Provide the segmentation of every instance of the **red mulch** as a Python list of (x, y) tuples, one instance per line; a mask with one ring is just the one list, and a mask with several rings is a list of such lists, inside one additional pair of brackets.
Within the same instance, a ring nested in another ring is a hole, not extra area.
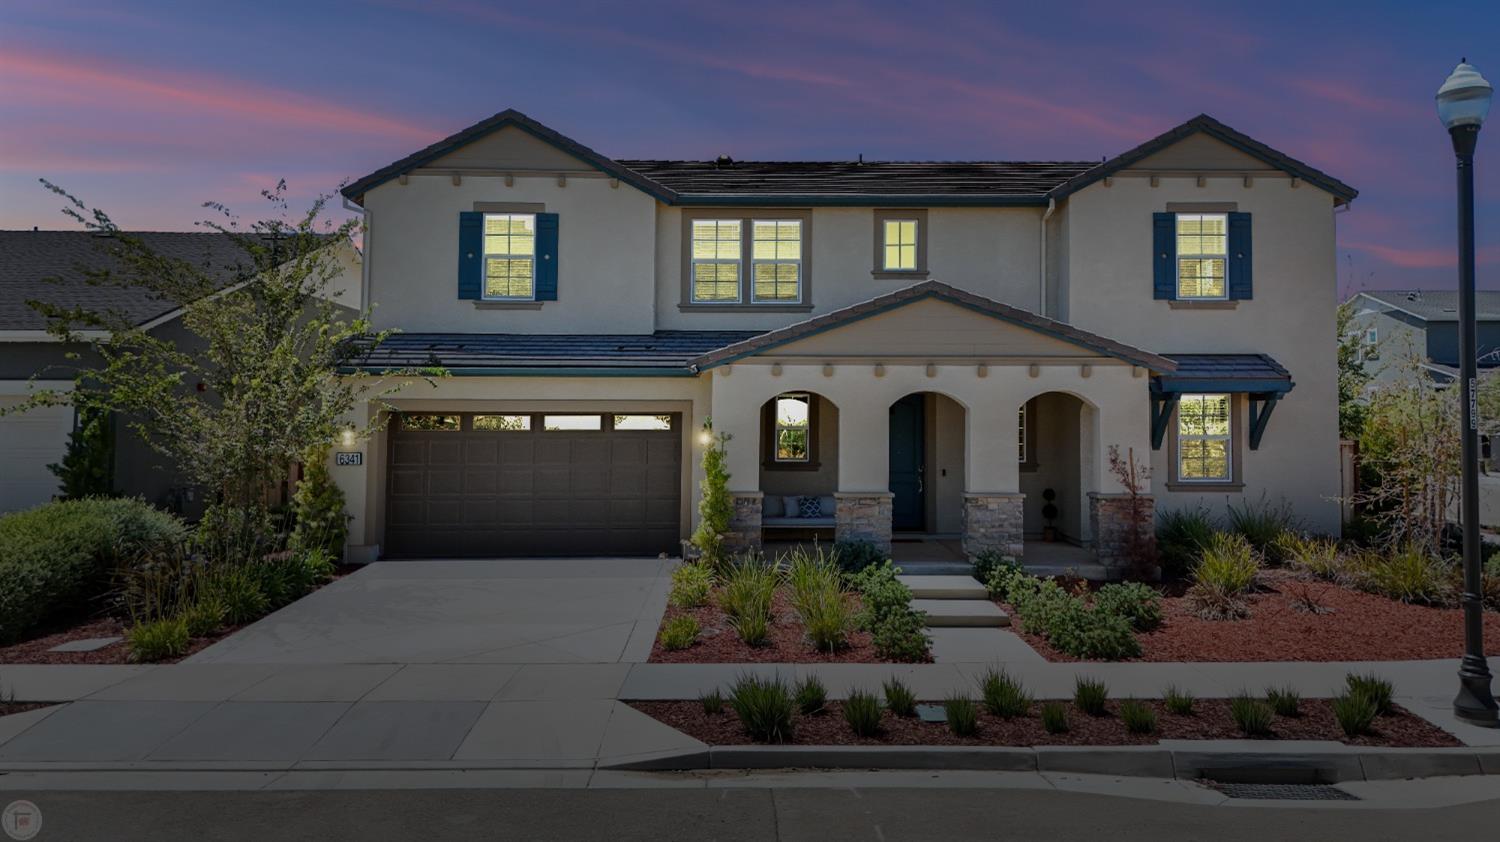
[[(1208, 662), (1273, 661), (1419, 660), (1459, 657), (1464, 647), (1461, 609), (1412, 605), (1322, 581), (1308, 580), (1284, 570), (1272, 570), (1262, 575), (1263, 589), (1249, 597), (1250, 615), (1242, 620), (1214, 621), (1197, 618), (1188, 599), (1169, 590), (1163, 600), (1164, 623), (1155, 631), (1139, 635), (1143, 651), (1139, 660), (1157, 662), (1194, 661)], [(1022, 633), (1018, 623), (1012, 628), (1049, 661), (1070, 662), (1080, 660), (1055, 650), (1040, 636)], [(1485, 628), (1486, 651), (1500, 651), (1500, 616), (1487, 614)], [(1297, 594), (1312, 595), (1325, 611), (1313, 614), (1297, 606)]]
[[(825, 711), (809, 716), (795, 715), (793, 745), (967, 745), (982, 746), (1151, 745), (1162, 739), (1208, 740), (1245, 738), (1230, 718), (1228, 699), (1199, 699), (1193, 716), (1180, 716), (1166, 712), (1160, 701), (1144, 701), (1157, 711), (1157, 732), (1143, 735), (1129, 733), (1117, 716), (1118, 702), (1109, 702), (1109, 716), (1090, 717), (1069, 704), (1069, 732), (1053, 735), (1043, 729), (1036, 704), (1027, 717), (1005, 720), (980, 712), (978, 732), (970, 737), (956, 737), (944, 723), (929, 723), (882, 712), (882, 733), (869, 739), (855, 736), (843, 719), (839, 702), (830, 702)], [(1303, 699), (1299, 717), (1275, 717), (1271, 740), (1328, 740), (1363, 746), (1443, 747), (1462, 745), (1454, 736), (1394, 705), (1391, 713), (1376, 720), (1373, 734), (1347, 738), (1338, 726), (1327, 699)], [(632, 707), (709, 745), (752, 745), (729, 705), (719, 714), (706, 714), (698, 701), (630, 701)]]
[(8, 716), (13, 714), (17, 714), (36, 709), (51, 706), (56, 703), (50, 702), (32, 702), (30, 703), (18, 703), (0, 704), (0, 717)]
[(700, 624), (700, 636), (695, 644), (683, 650), (665, 650), (657, 637), (649, 662), (678, 663), (768, 663), (787, 662), (810, 663), (888, 663), (874, 652), (869, 632), (853, 631), (848, 636), (849, 646), (833, 652), (814, 648), (806, 639), (805, 631), (785, 592), (779, 590), (773, 599), (768, 639), (764, 645), (751, 646), (743, 642), (730, 624), (728, 616), (715, 604), (717, 588), (708, 605), (698, 608), (684, 609), (668, 606), (662, 624), (681, 614), (691, 616)]

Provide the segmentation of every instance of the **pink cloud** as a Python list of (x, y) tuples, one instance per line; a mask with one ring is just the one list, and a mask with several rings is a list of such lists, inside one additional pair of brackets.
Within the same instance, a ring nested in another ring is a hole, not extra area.
[[(1456, 251), (1455, 247), (1431, 248), (1419, 248), (1399, 247), (1376, 243), (1343, 241), (1341, 247), (1364, 252), (1395, 266), (1408, 269), (1425, 269), (1448, 268), (1456, 266)], [(1476, 262), (1485, 265), (1500, 262), (1500, 246), (1479, 248)]]

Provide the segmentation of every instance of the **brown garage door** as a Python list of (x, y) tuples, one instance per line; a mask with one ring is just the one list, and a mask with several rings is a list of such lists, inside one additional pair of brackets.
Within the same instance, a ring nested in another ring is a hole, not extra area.
[(680, 551), (681, 417), (676, 415), (554, 413), (550, 414), (406, 413), (392, 423), (387, 485), (386, 554), (391, 557), (638, 556)]

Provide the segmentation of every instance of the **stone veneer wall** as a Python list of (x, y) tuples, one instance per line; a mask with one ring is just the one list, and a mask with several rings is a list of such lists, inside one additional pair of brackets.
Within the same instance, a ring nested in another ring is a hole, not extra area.
[[(1112, 494), (1090, 493), (1089, 498), (1089, 512), (1092, 540), (1092, 548), (1096, 561), (1113, 571), (1125, 571), (1132, 566), (1130, 532), (1132, 525), (1130, 496), (1126, 494)], [(1154, 497), (1142, 494), (1139, 498), (1143, 510), (1144, 530), (1144, 540), (1154, 547)]]
[(763, 493), (758, 491), (751, 492), (730, 492), (733, 503), (733, 514), (730, 521), (729, 531), (724, 536), (725, 551), (732, 553), (760, 550), (762, 542), (762, 521)]
[(965, 493), (962, 514), (962, 544), (965, 554), (972, 558), (987, 550), (996, 550), (1020, 560), (1024, 551), (1024, 493)]
[(836, 541), (867, 541), (886, 551), (890, 551), (892, 540), (893, 495), (888, 492), (838, 492), (834, 494), (836, 501)]

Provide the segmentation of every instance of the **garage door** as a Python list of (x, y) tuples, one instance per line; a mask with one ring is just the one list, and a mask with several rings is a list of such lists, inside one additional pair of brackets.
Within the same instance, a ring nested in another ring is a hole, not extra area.
[(391, 432), (387, 476), (386, 555), (392, 557), (638, 556), (680, 552), (681, 415), (555, 413), (551, 414), (406, 413), (395, 420)]
[[(0, 416), (0, 513), (19, 510), (50, 501), (59, 489), (57, 477), (48, 470), (47, 464), (61, 462), (72, 427), (74, 410), (71, 406), (55, 406), (34, 409), (27, 412)], [(0, 407), (14, 406), (25, 399), (20, 397), (0, 396)]]

